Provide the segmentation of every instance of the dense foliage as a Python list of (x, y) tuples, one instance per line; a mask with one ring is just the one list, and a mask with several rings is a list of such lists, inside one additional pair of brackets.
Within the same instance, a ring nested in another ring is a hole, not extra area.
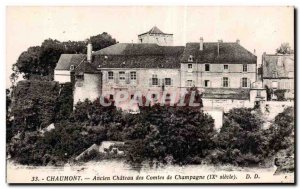
[[(207, 163), (218, 164), (222, 163), (243, 166), (262, 164), (269, 158), (284, 150), (289, 149), (287, 155), (293, 154), (294, 113), (292, 108), (288, 108), (276, 116), (274, 123), (269, 129), (263, 129), (263, 121), (259, 110), (240, 108), (230, 110), (225, 116), (225, 121), (219, 133), (214, 130), (214, 120), (202, 111), (201, 107), (179, 106), (162, 106), (158, 104), (149, 107), (140, 107), (140, 114), (129, 114), (119, 110), (114, 106), (105, 107), (100, 104), (98, 99), (92, 102), (88, 100), (77, 103), (73, 110), (72, 88), (71, 84), (56, 86), (55, 82), (35, 81), (25, 81), (17, 85), (12, 93), (15, 99), (11, 104), (10, 94), (7, 90), (7, 111), (14, 116), (12, 121), (8, 115), (7, 120), (8, 133), (7, 137), (8, 145), (8, 152), (14, 160), (22, 164), (45, 165), (51, 164), (60, 165), (72, 160), (87, 148), (94, 144), (99, 144), (103, 141), (124, 141), (126, 158), (128, 162), (135, 164), (146, 162), (152, 163), (156, 162), (180, 164), (194, 164)], [(47, 126), (53, 122), (54, 128)], [(197, 100), (201, 105), (201, 96)]]
[(273, 154), (281, 150), (285, 149), (290, 150), (291, 154), (293, 154), (294, 148), (294, 128), (295, 124), (294, 115), (294, 109), (291, 107), (287, 107), (283, 112), (278, 114), (275, 118), (275, 120), (269, 130), (270, 136), (269, 148), (273, 150)]
[(13, 123), (16, 128), (20, 131), (34, 131), (45, 127), (52, 123), (55, 119), (55, 108), (59, 94), (59, 86), (57, 82), (39, 81), (31, 81), (23, 80), (25, 81), (20, 81), (14, 89), (12, 94), (14, 99), (12, 103), (12, 111), (11, 113), (14, 118)]
[(289, 43), (282, 43), (279, 48), (276, 49), (276, 53), (279, 54), (293, 54), (294, 52), (290, 46)]
[(268, 154), (267, 146), (268, 142), (267, 138), (262, 127), (263, 122), (257, 112), (244, 108), (238, 109), (233, 109), (229, 111), (224, 122), (223, 126), (220, 131), (216, 139), (217, 147), (215, 151), (211, 156), (211, 161), (221, 163), (230, 163), (238, 165), (248, 165), (257, 164), (263, 161)]
[[(199, 108), (183, 107), (171, 107), (156, 105), (142, 110), (141, 114), (143, 122), (136, 126), (138, 129), (139, 134), (135, 134), (130, 144), (129, 153), (129, 160), (132, 161), (156, 160), (166, 162), (166, 159), (172, 160), (172, 163), (184, 164), (191, 163), (199, 163), (199, 159), (203, 158), (206, 154), (208, 149), (212, 148), (212, 137), (215, 135), (213, 119), (209, 116), (203, 113)], [(140, 150), (136, 151), (136, 146)], [(139, 156), (139, 160), (135, 158)]]

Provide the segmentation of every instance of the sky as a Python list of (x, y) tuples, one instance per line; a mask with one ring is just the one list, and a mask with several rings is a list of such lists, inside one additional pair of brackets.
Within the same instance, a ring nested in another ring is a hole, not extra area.
[(6, 10), (6, 86), (10, 87), (9, 75), (12, 73), (11, 68), (18, 58), (21, 53), (31, 46), (41, 45), (44, 40), (49, 38), (56, 39), (60, 41), (77, 40), (84, 40), (91, 36), (106, 32), (121, 43), (126, 42), (137, 42), (137, 35), (145, 32), (156, 26), (164, 32), (174, 34), (174, 45), (180, 45), (184, 46), (186, 42), (198, 42), (202, 36), (205, 42), (215, 42), (221, 39), (225, 42), (234, 42), (239, 39), (241, 45), (251, 52), (255, 49), (259, 64), (261, 61), (261, 56), (263, 52), (272, 53), (284, 42), (288, 42), (294, 50), (294, 11), (293, 7), (207, 7), (161, 6), (151, 7), (147, 6), (99, 7), (95, 6), (91, 7), (15, 7), (10, 6)]

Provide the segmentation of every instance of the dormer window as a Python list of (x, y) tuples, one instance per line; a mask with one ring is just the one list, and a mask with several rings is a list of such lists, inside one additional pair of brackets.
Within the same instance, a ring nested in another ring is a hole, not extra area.
[(193, 56), (191, 54), (188, 59), (188, 62), (193, 62)]
[(71, 71), (73, 71), (75, 67), (73, 66), (75, 65), (71, 65), (70, 68)]

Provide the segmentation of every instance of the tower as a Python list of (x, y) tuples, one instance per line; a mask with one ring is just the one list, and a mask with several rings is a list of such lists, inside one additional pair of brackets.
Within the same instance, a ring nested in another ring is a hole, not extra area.
[(148, 31), (148, 32), (138, 35), (138, 42), (141, 43), (155, 43), (161, 46), (172, 46), (173, 44), (173, 34), (168, 34), (163, 32), (158, 28), (155, 26)]

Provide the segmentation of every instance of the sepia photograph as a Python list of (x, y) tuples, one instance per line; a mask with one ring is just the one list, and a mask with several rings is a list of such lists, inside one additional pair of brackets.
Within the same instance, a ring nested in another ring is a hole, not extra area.
[(295, 134), (295, 89), (295, 7), (291, 6), (6, 6), (6, 63), (6, 182), (10, 184), (223, 184), (295, 184)]

